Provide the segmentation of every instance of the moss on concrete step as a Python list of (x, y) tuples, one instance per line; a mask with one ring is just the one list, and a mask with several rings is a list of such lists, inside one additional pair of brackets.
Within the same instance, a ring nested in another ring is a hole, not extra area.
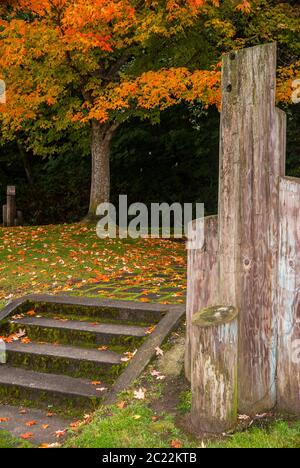
[(24, 368), (39, 372), (50, 373), (65, 375), (77, 378), (81, 377), (93, 380), (101, 380), (110, 383), (119, 375), (125, 365), (120, 360), (120, 356), (113, 352), (92, 350), (84, 350), (81, 348), (66, 346), (58, 346), (46, 344), (41, 344), (31, 343), (26, 345), (19, 343), (12, 343), (7, 345), (7, 364), (19, 368)]
[[(115, 325), (103, 323), (98, 325), (98, 328), (104, 327), (103, 332), (97, 332), (97, 323), (73, 321), (69, 319), (53, 320), (53, 317), (48, 317), (38, 318), (33, 317), (29, 319), (25, 318), (19, 321), (8, 323), (3, 329), (3, 333), (10, 334), (17, 332), (21, 328), (25, 330), (31, 341), (40, 342), (57, 343), (69, 345), (71, 343), (75, 346), (80, 346), (86, 348), (92, 348), (106, 346), (111, 350), (115, 350), (122, 354), (128, 351), (132, 351), (139, 347), (148, 336), (145, 332), (147, 328), (141, 327), (140, 336), (133, 336), (129, 335), (130, 331), (130, 327), (124, 325), (117, 327), (121, 329), (124, 328), (124, 334), (117, 333), (110, 329)], [(43, 322), (46, 323), (47, 326), (43, 326)], [(82, 322), (82, 330), (79, 329)], [(77, 328), (73, 327), (75, 323)], [(133, 327), (134, 331), (137, 327)], [(90, 326), (85, 325), (90, 323)]]
[(119, 323), (140, 324), (149, 324), (158, 323), (167, 311), (168, 307), (164, 305), (154, 304), (150, 305), (142, 303), (126, 301), (101, 301), (90, 297), (88, 306), (88, 298), (81, 304), (75, 303), (82, 298), (76, 298), (74, 299), (65, 297), (65, 300), (69, 302), (63, 303), (36, 301), (28, 301), (22, 304), (18, 308), (18, 313), (25, 313), (32, 308), (39, 314), (51, 313), (55, 314), (72, 316), (77, 318), (81, 316), (97, 319), (104, 319), (108, 321)]
[(0, 402), (14, 404), (16, 401), (19, 406), (37, 406), (46, 408), (58, 407), (63, 409), (65, 413), (74, 411), (81, 412), (81, 410), (94, 409), (101, 404), (104, 396), (102, 392), (98, 392), (95, 387), (88, 380), (82, 379), (75, 379), (70, 377), (53, 374), (48, 374), (40, 373), (13, 367), (6, 365), (1, 366), (0, 383)]

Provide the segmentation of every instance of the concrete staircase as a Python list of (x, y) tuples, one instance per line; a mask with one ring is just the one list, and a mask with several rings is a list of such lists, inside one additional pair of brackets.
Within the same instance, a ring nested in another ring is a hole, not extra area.
[(0, 404), (12, 404), (45, 407), (51, 406), (68, 409), (88, 409), (112, 398), (117, 391), (124, 390), (136, 379), (155, 353), (155, 347), (160, 345), (184, 314), (184, 308), (180, 306), (173, 306), (116, 301), (100, 301), (96, 299), (43, 296), (29, 296), (10, 305), (0, 313), (0, 336), (12, 336), (21, 330), (25, 337), (6, 343), (6, 364), (0, 365)]

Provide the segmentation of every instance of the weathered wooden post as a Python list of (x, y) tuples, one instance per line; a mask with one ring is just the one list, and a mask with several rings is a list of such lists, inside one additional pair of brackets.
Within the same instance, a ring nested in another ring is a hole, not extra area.
[(3, 205), (2, 209), (2, 213), (3, 225), (5, 227), (7, 227), (7, 205)]
[(8, 227), (19, 226), (23, 224), (23, 215), (22, 211), (16, 209), (16, 186), (7, 186), (7, 203), (3, 206), (2, 210), (3, 224), (4, 227)]
[(280, 238), (278, 272), (278, 307), (279, 321), (278, 352), (277, 377), (277, 398), (278, 410), (300, 415), (300, 179), (286, 177), (281, 179), (280, 184)]
[[(218, 216), (205, 217), (203, 227), (204, 231), (204, 244), (198, 248), (188, 249), (188, 256), (187, 289), (187, 328), (186, 343), (185, 366), (187, 380), (191, 380), (191, 346), (193, 342), (198, 346), (201, 329), (198, 327), (192, 327), (192, 321), (193, 315), (207, 306), (218, 302)], [(196, 224), (194, 220), (189, 226), (188, 238), (191, 239), (191, 231), (196, 228)]]
[(6, 215), (7, 227), (11, 227), (15, 226), (16, 214), (16, 187), (14, 186), (8, 186), (7, 189), (7, 198), (6, 211)]
[(276, 44), (269, 44), (229, 54), (225, 57), (223, 63), (220, 166), (219, 237), (220, 286), (223, 291), (222, 300), (240, 308), (239, 333), (239, 407), (242, 412), (256, 413), (273, 408), (276, 402), (276, 386), (277, 288), (277, 264), (279, 221), (279, 176), (283, 174), (285, 159), (284, 114), (275, 108), (276, 74)]
[[(208, 374), (203, 370), (199, 353), (207, 339), (207, 332), (215, 344), (211, 348), (211, 356), (216, 360), (217, 339), (213, 327), (204, 332), (194, 322), (193, 316), (204, 307), (217, 304), (232, 306), (239, 311), (238, 328), (238, 410), (251, 414), (272, 409), (278, 400), (279, 408), (300, 413), (300, 277), (300, 179), (285, 178), (285, 146), (286, 118), (284, 113), (275, 107), (276, 74), (276, 44), (270, 44), (227, 54), (223, 60), (220, 159), (219, 216), (205, 221), (205, 242), (201, 249), (188, 252), (187, 327), (186, 376), (192, 380), (193, 396), (193, 425), (205, 431), (206, 425), (200, 422), (203, 415), (199, 409), (204, 400), (199, 394), (203, 386), (195, 373), (208, 378)], [(215, 376), (211, 373), (210, 385), (216, 396)], [(225, 408), (227, 403), (224, 392), (218, 403)], [(215, 412), (211, 410), (211, 422), (215, 420)], [(220, 421), (220, 427), (224, 426), (224, 421)]]

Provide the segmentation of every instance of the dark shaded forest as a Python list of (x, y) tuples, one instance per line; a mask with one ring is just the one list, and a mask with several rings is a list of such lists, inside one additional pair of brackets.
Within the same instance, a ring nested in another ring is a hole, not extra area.
[[(111, 200), (117, 205), (119, 194), (127, 194), (129, 203), (142, 202), (148, 204), (152, 202), (194, 202), (204, 202), (207, 214), (217, 211), (218, 179), (219, 112), (213, 108), (207, 111), (200, 108), (180, 105), (162, 113), (160, 124), (152, 125), (148, 122), (135, 119), (121, 126), (118, 130), (112, 143), (111, 172), (112, 181)], [(57, 145), (62, 150), (56, 155), (44, 157), (35, 156), (25, 151), (21, 144), (17, 142), (1, 147), (0, 154), (0, 173), (1, 203), (4, 204), (6, 186), (10, 184), (17, 185), (17, 198), (18, 208), (23, 210), (26, 224), (46, 224), (78, 221), (84, 217), (89, 203), (90, 177), (90, 159), (88, 133), (83, 130), (79, 133), (67, 134)], [(298, 105), (283, 108), (288, 113), (287, 150), (287, 174), (300, 177), (300, 110)]]

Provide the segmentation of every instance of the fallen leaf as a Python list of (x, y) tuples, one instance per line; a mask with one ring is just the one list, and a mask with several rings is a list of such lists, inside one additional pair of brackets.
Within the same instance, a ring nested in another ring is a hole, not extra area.
[(182, 443), (178, 440), (172, 440), (171, 443), (171, 447), (174, 448), (182, 448)]
[(66, 429), (62, 430), (55, 431), (55, 433), (54, 433), (56, 438), (60, 438), (64, 436), (66, 433)]
[(83, 422), (79, 420), (71, 423), (70, 424), (70, 428), (73, 428), (71, 429), (76, 430), (82, 423)]
[(19, 437), (22, 439), (26, 440), (32, 437), (33, 435), (33, 433), (28, 432), (23, 434)]
[(156, 377), (157, 380), (164, 380), (165, 378), (166, 377), (159, 372), (160, 371), (153, 370), (150, 372), (151, 376)]
[(133, 352), (126, 352), (124, 353), (124, 357), (121, 358), (122, 363), (123, 362), (127, 362), (131, 360), (135, 355), (137, 353), (137, 349)]
[(116, 405), (119, 409), (124, 409), (126, 406), (127, 405), (125, 401), (122, 401), (120, 402)]
[(33, 316), (37, 313), (33, 310), (31, 310), (27, 312), (26, 315), (31, 316)]
[(29, 421), (24, 424), (29, 427), (33, 426), (37, 424), (37, 421), (33, 420), (31, 421)]
[(258, 419), (261, 419), (271, 416), (271, 413), (263, 413), (261, 414), (257, 414), (254, 416)]
[(241, 421), (245, 421), (250, 419), (250, 416), (249, 416), (245, 414), (240, 414), (242, 415), (238, 415), (238, 419)]
[(146, 399), (145, 398), (145, 391), (141, 388), (138, 390), (134, 391), (134, 398), (140, 400)]
[(21, 341), (21, 343), (26, 344), (32, 343), (31, 342), (31, 341), (27, 336), (26, 338), (22, 338)]
[(85, 424), (88, 424), (92, 419), (92, 415), (88, 414), (85, 414), (84, 416), (84, 420)]
[(57, 443), (47, 444), (48, 443), (43, 443), (38, 447), (44, 449), (53, 448), (57, 448), (61, 447), (61, 444)]

